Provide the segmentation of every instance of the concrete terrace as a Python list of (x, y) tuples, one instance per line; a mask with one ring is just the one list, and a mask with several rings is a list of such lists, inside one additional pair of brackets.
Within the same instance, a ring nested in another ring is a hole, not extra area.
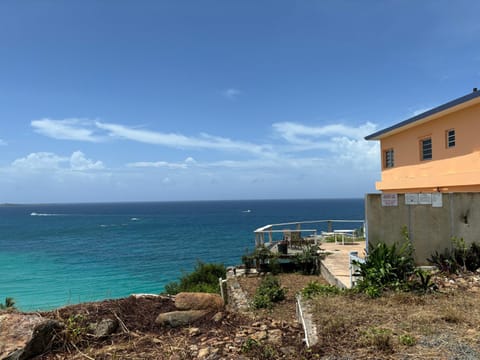
[(331, 284), (343, 288), (351, 288), (350, 279), (350, 271), (349, 254), (353, 251), (358, 252), (358, 256), (365, 259), (365, 241), (355, 241), (342, 244), (343, 243), (327, 242), (321, 242), (320, 247), (324, 252), (328, 254), (322, 261), (321, 272), (322, 276)]
[[(256, 246), (265, 246), (275, 253), (279, 254), (280, 258), (288, 259), (303, 251), (304, 246), (313, 245), (319, 245), (321, 250), (328, 255), (321, 262), (321, 274), (328, 282), (341, 288), (351, 288), (350, 269), (350, 252), (357, 252), (357, 256), (365, 259), (365, 243), (363, 236), (365, 232), (365, 220), (313, 220), (266, 225), (254, 231)], [(282, 245), (283, 251), (279, 250)]]

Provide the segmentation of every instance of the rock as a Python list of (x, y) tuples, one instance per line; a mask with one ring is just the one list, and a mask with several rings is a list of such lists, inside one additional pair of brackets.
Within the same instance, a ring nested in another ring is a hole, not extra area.
[(297, 350), (295, 347), (291, 346), (285, 346), (287, 347), (282, 347), (280, 348), (280, 352), (285, 355), (289, 358), (293, 358), (296, 354), (297, 356)]
[(175, 305), (177, 309), (182, 310), (221, 310), (224, 306), (224, 302), (220, 295), (216, 294), (204, 293), (193, 293), (183, 292), (176, 295), (175, 300)]
[(0, 313), (0, 359), (2, 359), (9, 354), (18, 349), (23, 349), (31, 337), (35, 326), (46, 320), (38, 314), (24, 314), (13, 312), (9, 312), (7, 313)]
[(251, 338), (256, 341), (259, 342), (263, 340), (267, 339), (268, 336), (266, 331), (262, 330), (257, 332), (256, 332), (251, 335)]
[(99, 322), (95, 328), (94, 335), (94, 336), (98, 338), (106, 337), (110, 335), (115, 332), (115, 331), (118, 327), (118, 320), (109, 319), (107, 318), (108, 319), (103, 319)]
[(223, 320), (224, 316), (223, 312), (217, 312), (212, 318), (213, 321), (216, 322), (221, 322), (219, 321)]
[(201, 332), (199, 328), (193, 327), (188, 329), (188, 335), (191, 336), (198, 336)]
[(210, 349), (208, 348), (203, 348), (199, 350), (197, 358), (198, 357), (199, 359), (206, 358), (210, 353)]
[(29, 359), (46, 352), (51, 348), (55, 335), (63, 328), (63, 324), (59, 323), (58, 321), (52, 320), (47, 320), (35, 326), (31, 338), (27, 343), (23, 349), (19, 349), (15, 351), (2, 360), (25, 360)]
[(159, 314), (155, 321), (156, 324), (164, 326), (167, 325), (174, 327), (182, 326), (190, 324), (204, 316), (208, 313), (206, 310), (191, 310), (187, 311), (176, 311), (165, 313)]
[(273, 344), (281, 344), (282, 342), (282, 331), (278, 329), (273, 329), (269, 331), (268, 332), (268, 337), (267, 341)]

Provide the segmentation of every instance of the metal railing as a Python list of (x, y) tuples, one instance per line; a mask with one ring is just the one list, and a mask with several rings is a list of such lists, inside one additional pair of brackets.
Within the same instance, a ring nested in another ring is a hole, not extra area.
[[(296, 233), (303, 238), (305, 234), (316, 240), (319, 235), (323, 232), (331, 233), (335, 231), (334, 225), (341, 224), (345, 227), (345, 225), (352, 227), (361, 223), (361, 226), (354, 229), (348, 229), (351, 230), (359, 230), (362, 234), (365, 234), (365, 220), (313, 220), (311, 221), (303, 221), (272, 224), (266, 225), (257, 229), (254, 231), (255, 237), (255, 243), (257, 247), (263, 245), (267, 242), (271, 244), (275, 242), (283, 240), (285, 235), (288, 234)], [(309, 228), (301, 228), (307, 224)]]
[(357, 280), (361, 277), (357, 275), (358, 270), (360, 270), (359, 264), (365, 263), (365, 259), (358, 256), (358, 252), (354, 251), (353, 251), (349, 253), (349, 259), (350, 281), (350, 288), (356, 287)]

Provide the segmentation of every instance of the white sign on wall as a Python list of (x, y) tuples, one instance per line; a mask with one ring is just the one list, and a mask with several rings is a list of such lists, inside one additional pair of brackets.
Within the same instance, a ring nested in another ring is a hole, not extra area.
[(432, 204), (432, 194), (430, 193), (422, 193), (418, 194), (418, 203), (422, 205), (428, 205)]
[(432, 207), (443, 207), (443, 202), (442, 193), (436, 192), (438, 193), (432, 193), (431, 195)]
[(417, 193), (406, 193), (405, 196), (405, 204), (408, 205), (418, 205), (419, 201), (419, 194)]
[(381, 198), (382, 206), (385, 207), (394, 206), (398, 206), (398, 195), (393, 193), (382, 193)]

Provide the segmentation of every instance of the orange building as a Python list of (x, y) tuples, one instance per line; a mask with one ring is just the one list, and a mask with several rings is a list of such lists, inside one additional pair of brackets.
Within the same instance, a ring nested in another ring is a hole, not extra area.
[(480, 92), (475, 88), (471, 93), (401, 122), (397, 124), (367, 136), (365, 140), (380, 140), (382, 161), (381, 181), (376, 182), (376, 189), (385, 192), (403, 193), (416, 192), (480, 192)]

